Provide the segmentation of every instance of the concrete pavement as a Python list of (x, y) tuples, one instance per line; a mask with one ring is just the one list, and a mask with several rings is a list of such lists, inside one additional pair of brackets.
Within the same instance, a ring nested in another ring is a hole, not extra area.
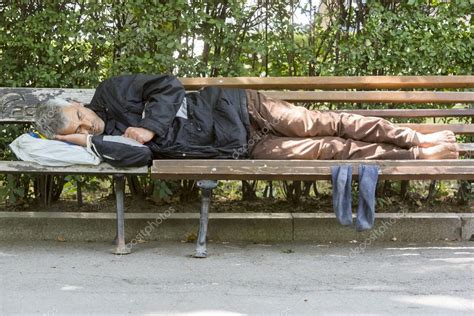
[(150, 242), (137, 245), (132, 255), (118, 257), (109, 253), (110, 244), (102, 242), (2, 241), (0, 245), (0, 315), (23, 314), (50, 315), (78, 314), (106, 315), (111, 314), (136, 315), (172, 314), (193, 315), (239, 315), (243, 314), (288, 315), (474, 315), (474, 242), (441, 242), (412, 244), (396, 242), (374, 244), (362, 249), (358, 243), (331, 244), (305, 243), (244, 244), (224, 243), (211, 243), (209, 247), (210, 257), (206, 259), (196, 259), (189, 257), (194, 248), (194, 244), (174, 242)]

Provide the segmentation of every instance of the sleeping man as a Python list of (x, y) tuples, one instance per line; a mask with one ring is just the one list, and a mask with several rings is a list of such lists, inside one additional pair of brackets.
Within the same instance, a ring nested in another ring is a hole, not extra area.
[(138, 74), (114, 77), (106, 80), (98, 86), (90, 103), (85, 105), (73, 102), (65, 106), (51, 105), (40, 105), (35, 117), (38, 131), (48, 137), (88, 147), (103, 160), (115, 166), (136, 166), (149, 165), (153, 159), (168, 158), (263, 159), (322, 159), (326, 160), (363, 159), (453, 159), (459, 157), (455, 136), (450, 130), (429, 134), (422, 134), (411, 129), (397, 126), (383, 119), (352, 114), (310, 110), (281, 100), (272, 99), (254, 90), (208, 87), (195, 92), (186, 93), (180, 81), (175, 77), (168, 75), (150, 75)]

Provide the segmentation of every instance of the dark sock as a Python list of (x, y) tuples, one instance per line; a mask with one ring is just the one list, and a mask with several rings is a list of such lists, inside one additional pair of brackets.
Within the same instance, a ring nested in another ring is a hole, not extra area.
[(361, 231), (368, 230), (372, 228), (374, 224), (375, 214), (375, 193), (378, 179), (379, 167), (375, 165), (359, 165), (359, 197), (356, 220), (356, 230)]
[(345, 226), (352, 225), (352, 207), (351, 209), (352, 199), (351, 191), (352, 183), (352, 165), (343, 165), (341, 166), (332, 166), (331, 169), (332, 176), (333, 196), (333, 206), (335, 214), (340, 224)]

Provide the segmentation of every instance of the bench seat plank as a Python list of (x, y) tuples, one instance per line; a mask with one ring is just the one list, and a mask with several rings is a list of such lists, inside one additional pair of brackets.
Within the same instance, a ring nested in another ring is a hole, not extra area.
[(331, 174), (331, 166), (345, 164), (352, 164), (354, 176), (358, 174), (358, 164), (375, 164), (381, 167), (380, 179), (453, 179), (474, 180), (474, 162), (470, 160), (400, 160), (396, 161), (382, 160), (347, 160), (343, 161), (307, 160), (155, 160), (151, 170), (152, 177), (159, 179), (192, 179), (197, 180), (201, 179), (220, 180), (330, 180)]
[(0, 173), (7, 174), (21, 174), (25, 173), (32, 174), (73, 174), (104, 175), (125, 174), (144, 175), (148, 174), (148, 167), (116, 168), (106, 163), (102, 163), (96, 166), (86, 165), (78, 165), (63, 167), (55, 167), (43, 166), (32, 162), (18, 161), (0, 161)]

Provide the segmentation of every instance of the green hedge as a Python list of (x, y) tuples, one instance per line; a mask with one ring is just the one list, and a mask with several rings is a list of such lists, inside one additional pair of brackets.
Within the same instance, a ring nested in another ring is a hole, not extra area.
[[(101, 80), (110, 75), (129, 72), (146, 72), (150, 73), (171, 72), (180, 76), (258, 76), (267, 74), (272, 76), (389, 74), (393, 75), (472, 74), (473, 46), (471, 34), (471, 7), (468, 0), (444, 2), (436, 1), (395, 1), (373, 1), (349, 8), (333, 5), (320, 14), (305, 1), (259, 1), (254, 6), (238, 0), (220, 1), (154, 1), (29, 1), (22, 0), (3, 4), (0, 23), (1, 86), (82, 87), (93, 87)], [(200, 42), (204, 49), (196, 49)], [(297, 24), (306, 19), (306, 24)]]

